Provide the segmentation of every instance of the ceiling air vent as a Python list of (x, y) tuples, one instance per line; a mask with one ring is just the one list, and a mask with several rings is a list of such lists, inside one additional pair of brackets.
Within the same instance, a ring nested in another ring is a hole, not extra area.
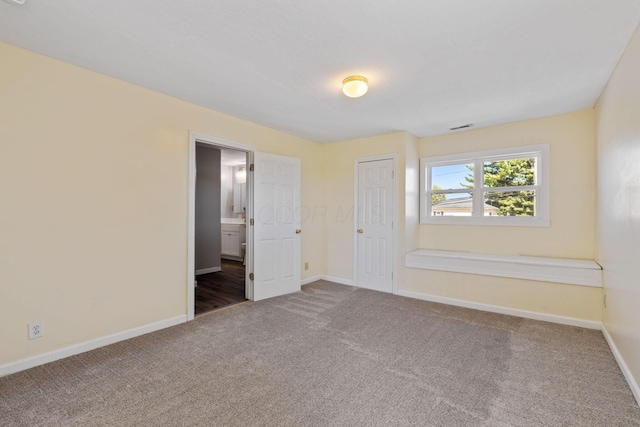
[(450, 128), (451, 131), (453, 131), (468, 128), (472, 127), (472, 124), (466, 124), (461, 126)]

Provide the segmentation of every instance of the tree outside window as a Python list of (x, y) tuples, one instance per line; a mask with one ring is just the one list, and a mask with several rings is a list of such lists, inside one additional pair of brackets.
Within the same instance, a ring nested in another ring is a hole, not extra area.
[[(484, 187), (498, 188), (535, 185), (536, 158), (518, 158), (516, 159), (502, 160), (483, 163), (483, 175)], [(524, 191), (490, 191), (484, 193), (485, 204), (498, 208), (498, 216), (535, 216), (535, 191), (526, 190)], [(474, 188), (474, 165), (467, 165), (469, 172), (465, 178), (466, 182), (460, 184), (466, 188)], [(439, 196), (435, 193), (432, 197)]]

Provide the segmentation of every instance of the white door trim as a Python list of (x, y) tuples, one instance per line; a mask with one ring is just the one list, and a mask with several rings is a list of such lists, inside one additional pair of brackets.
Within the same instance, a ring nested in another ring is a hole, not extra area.
[(361, 287), (358, 283), (358, 252), (358, 238), (357, 234), (358, 218), (358, 203), (359, 205), (358, 192), (359, 164), (361, 163), (382, 160), (393, 160), (394, 175), (393, 182), (393, 196), (392, 221), (393, 225), (392, 238), (392, 294), (398, 294), (397, 279), (397, 257), (398, 225), (397, 217), (398, 195), (398, 156), (396, 152), (388, 154), (364, 157), (356, 158), (354, 162), (354, 201), (353, 256), (353, 282), (356, 287)]
[[(196, 173), (196, 144), (197, 142), (248, 152), (250, 162), (253, 158), (254, 146), (239, 143), (193, 131), (189, 131), (188, 179), (188, 220), (187, 243), (188, 247), (186, 287), (187, 293), (187, 320), (189, 321), (194, 319), (195, 312), (194, 308), (195, 298), (194, 280), (195, 274), (195, 195)], [(251, 268), (253, 260), (252, 254), (253, 244), (253, 230), (248, 226), (246, 236), (247, 269)], [(253, 188), (251, 174), (247, 174), (247, 217), (251, 217), (253, 210)], [(247, 274), (246, 284), (247, 294), (252, 295), (251, 283)]]

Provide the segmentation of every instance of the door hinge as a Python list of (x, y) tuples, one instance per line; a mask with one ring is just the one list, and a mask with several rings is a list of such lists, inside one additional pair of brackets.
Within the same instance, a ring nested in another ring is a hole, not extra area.
[(394, 277), (394, 273), (392, 272), (391, 272), (391, 277), (392, 281)]
[(391, 176), (392, 174), (392, 179), (396, 178), (395, 177), (395, 171), (392, 170)]
[(249, 167), (249, 171), (252, 172), (254, 171), (254, 164), (250, 164)]
[(249, 221), (249, 225), (252, 226), (254, 225), (254, 220), (252, 217)]
[(254, 273), (250, 273), (249, 276), (249, 278), (252, 282), (254, 279)]

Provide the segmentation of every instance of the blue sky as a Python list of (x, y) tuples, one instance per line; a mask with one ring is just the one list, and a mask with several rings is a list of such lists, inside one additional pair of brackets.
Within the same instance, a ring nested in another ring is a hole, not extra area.
[(459, 184), (466, 183), (465, 178), (470, 172), (465, 165), (457, 164), (456, 165), (438, 166), (432, 168), (432, 185), (437, 185), (442, 189), (457, 189), (464, 188)]

